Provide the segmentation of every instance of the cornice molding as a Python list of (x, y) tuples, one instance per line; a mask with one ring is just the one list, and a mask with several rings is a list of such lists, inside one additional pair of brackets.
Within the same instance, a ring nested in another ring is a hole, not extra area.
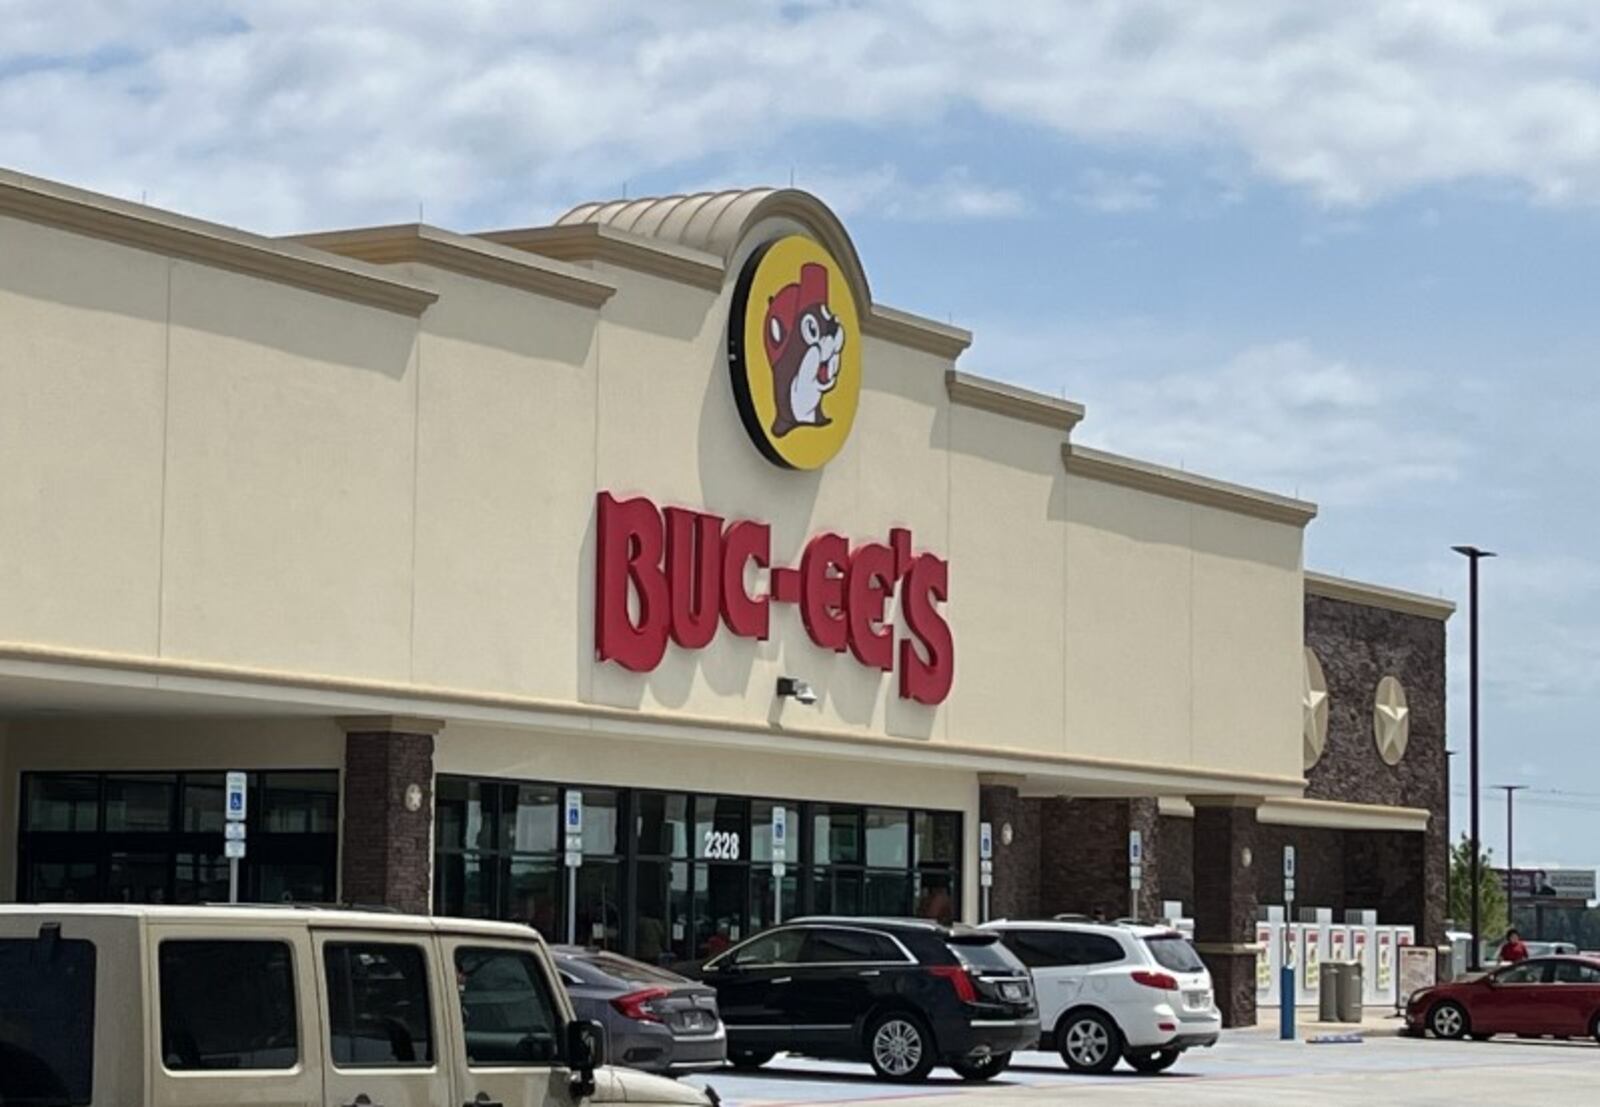
[(616, 286), (586, 269), (523, 250), (423, 224), (406, 224), (294, 236), (291, 241), (321, 250), (375, 264), (417, 263), (590, 308), (598, 308), (616, 292)]
[(438, 299), (436, 293), (365, 264), (301, 246), (178, 215), (6, 170), (0, 170), (0, 214), (90, 237), (415, 317)]
[(872, 304), (862, 320), (864, 334), (953, 361), (971, 345), (973, 337), (970, 331), (938, 322), (915, 314), (879, 304)]
[(1448, 620), (1457, 608), (1452, 601), (1417, 593), (1307, 570), (1304, 574), (1305, 592), (1310, 595), (1442, 621)]
[(375, 734), (382, 733), (437, 736), (446, 726), (446, 720), (428, 717), (408, 715), (382, 714), (378, 715), (353, 715), (336, 717), (335, 722), (347, 734)]
[(1082, 405), (990, 379), (952, 369), (945, 373), (947, 393), (952, 403), (979, 409), (1003, 416), (1048, 427), (1068, 433), (1082, 420), (1085, 410)]
[(563, 261), (598, 261), (715, 291), (721, 291), (725, 274), (724, 261), (715, 255), (646, 236), (618, 230), (596, 222), (484, 232), (471, 237)]
[[(1270, 796), (1261, 801), (1257, 811), (1257, 821), (1263, 824), (1328, 829), (1424, 832), (1432, 816), (1426, 809), (1314, 799), (1302, 797)], [(1159, 813), (1166, 817), (1192, 818), (1197, 805), (1193, 798), (1161, 797), (1158, 802)]]
[(1062, 446), (1063, 463), (1069, 473), (1164, 496), (1304, 528), (1317, 514), (1317, 506), (1312, 503), (1129, 458), (1070, 443)]

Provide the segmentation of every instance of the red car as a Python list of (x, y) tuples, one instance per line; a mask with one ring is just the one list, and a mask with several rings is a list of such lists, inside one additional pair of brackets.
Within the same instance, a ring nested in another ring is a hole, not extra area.
[(1408, 1032), (1418, 1036), (1430, 1031), (1438, 1038), (1485, 1040), (1497, 1034), (1570, 1037), (1593, 1036), (1600, 1041), (1600, 959), (1585, 957), (1545, 957), (1526, 960), (1472, 979), (1444, 984), (1417, 992), (1409, 1000), (1406, 1016)]

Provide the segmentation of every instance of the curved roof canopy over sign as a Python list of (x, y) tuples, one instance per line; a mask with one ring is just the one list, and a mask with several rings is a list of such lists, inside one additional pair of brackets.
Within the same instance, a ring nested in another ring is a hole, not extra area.
[(850, 281), (859, 304), (871, 304), (870, 289), (857, 252), (841, 221), (826, 204), (810, 193), (795, 189), (758, 188), (580, 204), (561, 216), (554, 225), (565, 226), (592, 223), (710, 253), (729, 264), (750, 230), (765, 219), (787, 219), (806, 229), (834, 256)]

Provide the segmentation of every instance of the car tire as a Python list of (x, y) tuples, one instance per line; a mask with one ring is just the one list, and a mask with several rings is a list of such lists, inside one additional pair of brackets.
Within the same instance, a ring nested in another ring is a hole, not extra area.
[(889, 1011), (873, 1019), (866, 1030), (865, 1043), (867, 1058), (877, 1076), (881, 1079), (899, 1083), (919, 1083), (926, 1079), (936, 1060), (936, 1049), (931, 1033), (924, 1022), (916, 1015), (903, 1011)]
[(953, 1062), (950, 1067), (965, 1081), (978, 1082), (992, 1079), (1004, 1071), (1011, 1063), (1012, 1053), (992, 1054), (979, 1060), (965, 1060)]
[(1068, 1068), (1073, 1072), (1096, 1075), (1108, 1074), (1114, 1069), (1122, 1051), (1121, 1034), (1114, 1021), (1099, 1011), (1084, 1010), (1068, 1014), (1060, 1024), (1057, 1035), (1057, 1048)]
[(1466, 1010), (1458, 1003), (1449, 1000), (1438, 1003), (1430, 1009), (1427, 1020), (1427, 1027), (1438, 1039), (1459, 1040), (1468, 1034), (1470, 1026)]
[(757, 1069), (769, 1062), (775, 1055), (775, 1051), (761, 1050), (730, 1050), (727, 1055), (727, 1061), (734, 1069), (749, 1070)]
[(1142, 1074), (1155, 1074), (1170, 1068), (1177, 1060), (1181, 1051), (1174, 1049), (1163, 1049), (1152, 1051), (1132, 1052), (1125, 1054), (1124, 1058), (1133, 1069)]
[(1592, 1038), (1600, 1045), (1600, 1012), (1597, 1012), (1590, 1024), (1590, 1033)]

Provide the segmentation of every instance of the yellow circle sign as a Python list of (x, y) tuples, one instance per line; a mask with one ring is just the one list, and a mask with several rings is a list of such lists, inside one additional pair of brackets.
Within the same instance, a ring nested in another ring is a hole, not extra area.
[(729, 325), (729, 361), (736, 401), (747, 431), (764, 456), (782, 467), (809, 470), (821, 467), (836, 455), (850, 434), (857, 410), (861, 384), (861, 336), (857, 305), (842, 267), (818, 242), (803, 235), (790, 235), (761, 246), (747, 261), (736, 284)]

